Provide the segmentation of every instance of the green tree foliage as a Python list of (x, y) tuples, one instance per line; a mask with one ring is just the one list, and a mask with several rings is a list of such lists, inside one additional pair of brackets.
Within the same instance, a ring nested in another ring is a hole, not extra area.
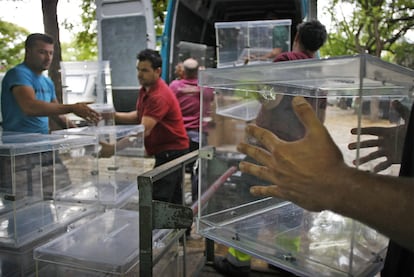
[[(414, 2), (411, 0), (358, 0), (354, 1), (350, 0), (331, 0), (326, 12), (330, 15), (334, 30), (330, 32), (328, 42), (321, 50), (322, 56), (332, 56), (361, 53), (368, 53), (380, 57), (387, 52), (393, 55), (395, 50), (393, 46), (401, 40), (414, 25)], [(345, 4), (349, 8), (349, 12), (343, 12), (340, 7)]]
[[(86, 60), (97, 60), (98, 56), (97, 37), (97, 31), (96, 8), (95, 0), (82, 0), (80, 8), (82, 9), (81, 20), (83, 26), (75, 26), (72, 22), (64, 21), (64, 28), (74, 33), (76, 29), (80, 29), (80, 31), (76, 32), (74, 41), (68, 44), (62, 44), (63, 54), (62, 60), (68, 61), (69, 60), (77, 60), (81, 61)], [(167, 7), (167, 0), (152, 0), (155, 28), (157, 38), (161, 37), (163, 31), (163, 27), (165, 19), (165, 15)]]
[(29, 31), (12, 23), (0, 20), (0, 72), (5, 71), (9, 69), (15, 65), (23, 61), (24, 57), (24, 42)]
[(63, 22), (64, 28), (72, 32), (76, 30), (80, 29), (80, 31), (76, 31), (75, 37), (73, 42), (69, 43), (62, 44), (63, 54), (62, 60), (66, 61), (71, 60), (85, 61), (86, 60), (97, 60), (98, 56), (97, 37), (97, 30), (96, 9), (95, 0), (83, 0), (79, 8), (82, 9), (81, 18), (81, 26), (75, 26), (73, 23), (66, 20)]
[(408, 42), (404, 40), (403, 42), (396, 44), (393, 50), (394, 54), (394, 59), (392, 60), (396, 63), (409, 68), (414, 69), (414, 43), (412, 42)]
[(153, 8), (155, 29), (156, 35), (158, 40), (160, 38), (163, 32), (163, 28), (165, 20), (166, 13), (167, 7), (167, 1), (169, 0), (151, 0)]

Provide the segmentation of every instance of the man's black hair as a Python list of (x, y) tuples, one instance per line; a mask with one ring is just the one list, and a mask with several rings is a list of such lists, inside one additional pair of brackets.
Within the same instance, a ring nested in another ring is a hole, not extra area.
[(28, 49), (33, 48), (37, 41), (41, 41), (50, 44), (54, 44), (54, 40), (50, 35), (39, 33), (33, 33), (29, 35), (28, 35), (25, 42), (25, 48)]
[(325, 26), (317, 20), (313, 20), (301, 23), (297, 27), (297, 32), (299, 40), (303, 47), (307, 50), (313, 51), (317, 51), (325, 42), (327, 38), (327, 32)]
[(161, 67), (162, 65), (162, 59), (158, 51), (150, 49), (147, 49), (143, 50), (137, 54), (137, 59), (140, 61), (148, 61), (150, 62), (153, 69), (156, 69)]

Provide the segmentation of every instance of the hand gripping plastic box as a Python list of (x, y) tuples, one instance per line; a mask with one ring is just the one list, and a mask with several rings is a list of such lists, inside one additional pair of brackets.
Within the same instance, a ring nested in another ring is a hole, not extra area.
[[(119, 207), (125, 204), (128, 199), (138, 194), (137, 185), (137, 175), (153, 168), (153, 160), (144, 157), (144, 129), (143, 125), (115, 125), (113, 126), (89, 126), (55, 131), (54, 134), (72, 134), (94, 136), (99, 142), (99, 150), (97, 153), (98, 170), (94, 173), (97, 177), (97, 183), (86, 182), (82, 182), (82, 174), (73, 178), (79, 177), (79, 181), (71, 186), (57, 191), (54, 198), (61, 200), (87, 203), (97, 201), (108, 207)], [(83, 168), (86, 174), (91, 174), (86, 164), (70, 164), (74, 167)]]
[[(291, 103), (293, 96), (303, 96), (312, 106), (319, 119), (326, 127), (343, 154), (346, 164), (360, 169), (390, 175), (398, 175), (407, 121), (413, 100), (414, 71), (379, 59), (369, 55), (362, 55), (273, 63), (230, 68), (208, 69), (200, 72), (199, 85), (204, 89), (215, 89), (215, 101), (210, 108), (213, 121), (201, 131), (208, 133), (208, 147), (200, 148), (199, 197), (197, 224), (199, 233), (215, 241), (237, 249), (301, 276), (365, 276), (379, 272), (387, 249), (388, 239), (376, 231), (354, 220), (326, 211), (318, 213), (310, 212), (282, 199), (253, 197), (248, 191), (251, 185), (270, 185), (264, 181), (251, 175), (241, 173), (238, 169), (238, 162), (251, 159), (235, 150), (240, 141), (257, 142), (245, 136), (244, 130), (247, 124), (253, 123), (270, 130), (283, 140), (294, 141), (303, 138), (305, 129), (292, 110)], [(376, 126), (389, 135), (374, 133), (367, 134), (367, 128)], [(379, 147), (365, 147), (367, 140), (380, 141)]]
[[(34, 250), (34, 258), (37, 264), (37, 276), (77, 276), (81, 277), (100, 276), (139, 276), (139, 212), (119, 209), (112, 209), (91, 221), (39, 247)], [(178, 241), (177, 230), (157, 229), (153, 231), (154, 266), (153, 270), (154, 276), (182, 276), (183, 269), (182, 264), (178, 260)]]
[(272, 61), (277, 53), (288, 51), (291, 49), (291, 19), (286, 19), (282, 20), (243, 21), (229, 22), (215, 22), (216, 36), (217, 58), (217, 68), (240, 66), (249, 64), (268, 63)]

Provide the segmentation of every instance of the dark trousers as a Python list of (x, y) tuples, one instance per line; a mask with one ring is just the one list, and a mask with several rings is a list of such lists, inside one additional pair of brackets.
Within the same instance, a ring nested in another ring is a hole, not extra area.
[[(410, 277), (414, 276), (414, 251), (409, 250), (401, 246), (392, 240), (390, 240), (386, 257), (384, 264), (384, 267), (381, 273), (381, 277), (393, 277), (397, 276), (402, 277)], [(414, 104), (411, 109), (411, 113), (410, 118), (408, 122), (407, 130), (403, 152), (403, 154), (400, 171), (400, 176), (410, 177), (414, 177), (414, 143), (413, 145), (414, 137)]]
[[(175, 171), (155, 182), (153, 186), (153, 199), (165, 202), (173, 203), (178, 204), (182, 204), (182, 188), (183, 178), (182, 169), (180, 168)], [(161, 165), (177, 158), (189, 152), (187, 148), (183, 150), (171, 150), (162, 152), (155, 155), (155, 168)]]

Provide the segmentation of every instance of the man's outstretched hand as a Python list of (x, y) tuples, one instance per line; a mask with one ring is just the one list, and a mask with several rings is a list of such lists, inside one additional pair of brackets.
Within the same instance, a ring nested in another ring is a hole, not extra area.
[(335, 187), (335, 178), (342, 178), (343, 169), (347, 167), (344, 162), (342, 154), (330, 136), (328, 132), (318, 119), (309, 103), (302, 97), (295, 97), (292, 101), (293, 108), (306, 130), (305, 136), (300, 140), (289, 142), (280, 139), (272, 132), (254, 125), (248, 125), (246, 129), (247, 134), (257, 139), (263, 148), (242, 142), (238, 146), (238, 150), (256, 160), (258, 164), (249, 163), (245, 161), (240, 163), (240, 170), (271, 182), (272, 186), (255, 186), (251, 188), (251, 193), (258, 196), (270, 196), (277, 197), (292, 201), (308, 210), (319, 211), (325, 209), (329, 209), (337, 203), (341, 188)]
[[(399, 164), (401, 161), (404, 142), (408, 119), (409, 117), (409, 109), (407, 108), (398, 101), (393, 101), (392, 104), (394, 108), (403, 119), (405, 124), (392, 127), (365, 127), (360, 129), (360, 135), (368, 135), (375, 136), (378, 138), (362, 140), (359, 144), (360, 149), (371, 148), (375, 149), (368, 154), (359, 158), (359, 159), (353, 161), (354, 165), (362, 165), (379, 158), (386, 158), (374, 166), (372, 170), (376, 173), (386, 169), (394, 164)], [(348, 145), (349, 150), (355, 150), (359, 147), (357, 142), (353, 142)], [(359, 130), (356, 127), (350, 130), (352, 134), (357, 135)]]

